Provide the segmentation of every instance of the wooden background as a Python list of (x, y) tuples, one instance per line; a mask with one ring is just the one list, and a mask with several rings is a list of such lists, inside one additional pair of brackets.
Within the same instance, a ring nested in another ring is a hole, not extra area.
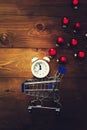
[[(64, 130), (70, 129), (71, 130), (87, 130), (87, 84), (86, 86), (87, 78), (87, 57), (82, 61), (77, 60), (73, 58), (74, 51), (79, 50), (79, 48), (87, 53), (87, 39), (84, 34), (87, 33), (87, 0), (80, 0), (80, 5), (78, 10), (73, 10), (71, 6), (71, 0), (32, 0), (0, 0), (0, 129), (3, 130), (51, 130), (55, 129)], [(67, 68), (67, 72), (61, 84), (60, 93), (62, 106), (62, 110), (59, 118), (56, 117), (54, 112), (44, 111), (39, 111), (32, 113), (34, 114), (29, 114), (27, 108), (30, 101), (31, 97), (28, 96), (21, 93), (21, 84), (27, 79), (32, 77), (31, 70), (31, 59), (35, 56), (41, 59), (45, 56), (47, 56), (49, 48), (55, 47), (57, 36), (63, 36), (65, 40), (65, 44), (63, 48), (57, 48), (57, 56), (53, 59), (52, 59), (50, 63), (51, 69), (50, 75), (53, 75), (56, 71), (59, 64), (55, 60), (62, 55), (66, 55), (68, 59)], [(82, 26), (81, 34), (75, 36), (79, 41), (79, 47), (74, 50), (66, 46), (74, 35), (72, 31), (72, 25), (77, 21), (81, 22), (81, 28)], [(61, 26), (61, 19), (65, 16), (69, 17), (71, 23), (68, 29), (64, 30)], [(5, 36), (4, 40), (2, 37)]]

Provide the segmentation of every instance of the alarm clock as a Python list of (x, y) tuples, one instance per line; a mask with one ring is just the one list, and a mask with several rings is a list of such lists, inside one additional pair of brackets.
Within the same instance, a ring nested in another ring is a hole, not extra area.
[(44, 78), (48, 75), (50, 71), (50, 67), (48, 62), (51, 60), (47, 57), (42, 58), (44, 59), (39, 59), (36, 57), (35, 56), (32, 60), (31, 73), (32, 71), (33, 76), (35, 76), (37, 78)]

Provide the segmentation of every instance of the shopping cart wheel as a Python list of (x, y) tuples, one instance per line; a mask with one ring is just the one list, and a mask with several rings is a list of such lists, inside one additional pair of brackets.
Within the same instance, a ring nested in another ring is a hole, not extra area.
[(35, 109), (39, 109), (43, 108), (41, 105), (31, 106), (32, 105), (28, 106), (29, 113), (32, 113), (32, 110)]
[(29, 106), (28, 109), (29, 113), (33, 112), (32, 111), (32, 106)]
[(56, 115), (59, 115), (61, 108), (56, 108), (55, 111), (56, 111)]
[(32, 106), (36, 106), (36, 100), (32, 100), (30, 105)]
[(36, 100), (32, 100), (29, 106), (28, 107), (29, 113), (31, 113), (34, 105), (35, 107), (36, 105)]

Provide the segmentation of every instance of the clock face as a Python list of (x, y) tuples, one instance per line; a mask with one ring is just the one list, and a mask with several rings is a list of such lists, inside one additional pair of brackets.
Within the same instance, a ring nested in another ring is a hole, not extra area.
[(49, 73), (50, 69), (49, 65), (46, 61), (42, 60), (39, 60), (35, 61), (32, 65), (31, 70), (33, 75), (38, 78), (42, 78), (46, 77)]

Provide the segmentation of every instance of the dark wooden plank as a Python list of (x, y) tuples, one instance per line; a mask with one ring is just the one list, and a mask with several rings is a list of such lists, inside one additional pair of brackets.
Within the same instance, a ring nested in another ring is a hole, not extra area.
[(87, 12), (86, 3), (84, 3), (84, 0), (81, 4), (79, 11), (76, 11), (76, 12), (72, 9), (70, 1), (69, 1), (65, 3), (64, 1), (60, 2), (61, 1), (54, 1), (56, 2), (52, 1), (51, 2), (47, 1), (37, 1), (33, 2), (33, 3), (32, 5), (32, 1), (21, 1), (23, 2), (16, 1), (15, 3), (9, 2), (10, 3), (5, 3), (5, 4), (1, 2), (0, 7), (0, 14), (3, 15), (21, 15), (36, 16), (43, 16), (58, 17), (62, 17), (66, 15), (70, 17), (72, 13), (72, 15), (73, 15), (78, 12), (79, 12), (78, 15), (78, 17), (82, 16), (84, 19), (84, 15), (85, 17)]
[[(43, 6), (31, 6), (33, 7), (29, 6), (31, 7), (28, 6), (24, 7), (24, 6), (19, 8), (20, 12), (19, 14), (23, 15), (34, 16), (42, 16), (57, 17), (61, 17), (66, 16), (70, 17), (72, 13), (72, 16), (76, 13), (78, 12), (76, 12), (72, 9), (73, 8), (68, 5), (69, 6), (65, 5), (61, 6), (63, 7), (59, 6), (53, 6), (47, 5), (49, 6), (45, 6), (41, 5)], [(77, 18), (78, 17), (82, 16), (83, 19), (86, 15), (87, 10), (86, 6), (84, 6), (80, 9), (79, 9), (78, 13), (79, 11)], [(83, 14), (85, 15), (82, 15)]]
[[(0, 97), (1, 99), (6, 97), (9, 96), (7, 97), (12, 96), (16, 98), (16, 99), (20, 99), (20, 101), (24, 100), (24, 98), (26, 98), (25, 103), (27, 99), (25, 94), (22, 93), (21, 88), (22, 83), (25, 82), (26, 78), (10, 78), (4, 77), (5, 78), (1, 77), (0, 77)], [(23, 96), (21, 97), (21, 99), (19, 95)], [(1, 104), (0, 106), (1, 108)]]
[[(72, 1), (73, 0), (65, 0), (67, 1), (61, 0), (53, 0), (55, 1), (51, 0), (50, 1), (46, 0), (40, 0), (42, 1), (38, 0), (33, 0), (35, 1), (28, 0), (30, 1), (26, 0), (19, 0), (15, 2), (17, 3), (16, 4), (20, 6), (18, 7), (32, 6), (36, 6), (34, 5), (39, 6), (43, 6), (41, 5), (49, 6), (47, 5), (52, 6), (59, 6), (63, 5), (68, 6), (66, 5), (70, 6)], [(80, 0), (80, 5), (85, 4), (86, 4), (86, 0)], [(21, 1), (21, 2), (20, 3), (20, 1)]]
[(0, 78), (0, 129), (8, 130), (9, 129), (18, 129), (16, 130), (20, 129), (22, 130), (24, 126), (25, 128), (27, 124), (31, 125), (32, 121), (31, 114), (30, 116), (27, 110), (28, 104), (30, 99), (29, 98), (29, 97), (21, 93), (21, 87), (22, 81), (23, 83), (25, 79), (11, 78)]
[[(29, 128), (31, 130), (33, 129), (34, 130), (37, 128), (46, 128), (46, 129), (50, 127), (50, 122), (53, 121), (52, 124), (51, 128), (63, 128), (62, 126), (64, 125), (64, 129), (72, 126), (72, 128), (79, 128), (79, 124), (77, 123), (81, 122), (82, 129), (83, 128), (86, 120), (86, 116), (87, 104), (86, 105), (87, 100), (87, 96), (86, 92), (87, 88), (85, 84), (86, 84), (86, 78), (63, 78), (60, 90), (61, 101), (62, 105), (62, 109), (60, 118), (57, 120), (54, 113), (47, 112), (47, 113), (42, 111), (42, 113), (39, 111), (35, 112), (31, 114), (28, 113), (27, 108), (32, 98), (29, 96), (22, 93), (21, 92), (21, 84), (27, 79), (25, 78), (7, 78), (3, 77), (5, 78), (0, 78), (0, 129), (4, 129), (7, 130), (11, 129), (15, 130), (25, 130), (25, 128)], [(44, 124), (47, 122), (48, 122), (48, 125)], [(47, 118), (48, 119), (50, 120), (47, 121)], [(58, 124), (59, 122), (59, 126)]]
[[(36, 3), (36, 5), (40, 3), (46, 3), (47, 5), (47, 3), (51, 4), (49, 3), (54, 4), (56, 4), (63, 3), (61, 4), (66, 3), (71, 3), (71, 1), (69, 0), (64, 0), (66, 1), (62, 0), (53, 0), (55, 1), (51, 0), (50, 1), (50, 2), (47, 0), (40, 0), (42, 1), (38, 0), (33, 0), (35, 1), (29, 0), (14, 0), (16, 1), (12, 0), (0, 0), (0, 3), (7, 3), (5, 4), (10, 3), (15, 3), (24, 4), (25, 5), (26, 4), (33, 5), (31, 4), (35, 5)], [(86, 0), (80, 0), (80, 3), (83, 3), (81, 2), (86, 3)]]
[[(86, 1), (84, 0), (85, 1), (80, 1), (80, 6), (78, 11), (74, 11), (71, 6), (71, 2), (72, 1), (68, 0), (66, 2), (62, 0), (63, 1), (58, 0), (57, 2), (57, 0), (53, 1), (43, 1), (43, 0), (41, 1), (35, 0), (35, 2), (30, 1), (26, 0), (27, 1), (23, 0), (21, 2), (17, 2), (17, 4), (21, 14), (23, 15), (28, 14), (28, 16), (34, 16), (32, 15), (38, 16), (42, 15), (41, 16), (59, 17), (68, 16), (70, 17), (72, 13), (72, 17), (73, 16), (78, 13), (78, 17), (79, 17), (83, 16), (82, 17), (86, 16), (87, 10), (86, 5)], [(83, 14), (85, 15), (82, 15)]]
[(12, 3), (10, 4), (17, 2), (13, 0), (0, 0), (0, 3), (5, 4)]

